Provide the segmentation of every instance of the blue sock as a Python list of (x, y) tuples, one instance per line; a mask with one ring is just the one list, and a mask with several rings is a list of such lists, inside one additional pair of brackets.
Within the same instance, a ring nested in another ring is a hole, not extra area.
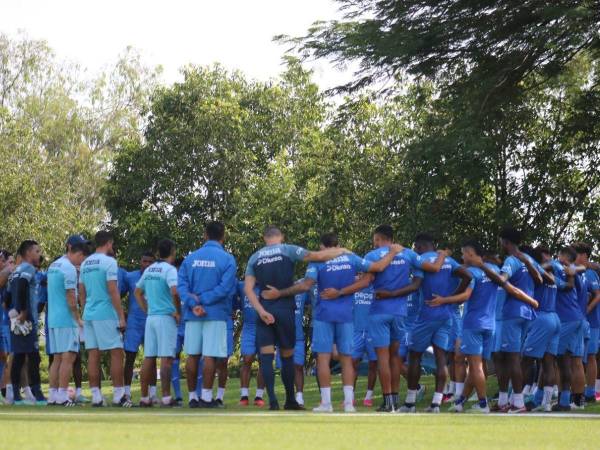
[(560, 392), (559, 404), (562, 406), (570, 406), (571, 394), (570, 390), (566, 390)]
[(456, 399), (455, 402), (456, 405), (463, 404), (466, 400), (466, 398), (462, 395)]
[(182, 398), (180, 379), (181, 379), (180, 370), (180, 359), (174, 359), (172, 363), (172, 384), (176, 400)]
[(533, 400), (536, 406), (538, 406), (542, 404), (543, 398), (544, 393), (543, 388), (539, 387), (535, 393), (534, 398)]
[(482, 398), (484, 399), (479, 399), (479, 405), (482, 409), (483, 408), (487, 407), (487, 398)]
[(196, 392), (199, 398), (201, 397), (201, 393), (203, 382), (203, 359), (201, 358), (198, 363), (198, 367), (197, 382)]
[(595, 387), (593, 386), (586, 386), (585, 389), (585, 396), (588, 397), (595, 397)]

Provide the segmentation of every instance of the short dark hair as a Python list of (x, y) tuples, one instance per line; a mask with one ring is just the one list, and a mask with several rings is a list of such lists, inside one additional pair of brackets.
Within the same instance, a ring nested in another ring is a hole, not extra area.
[(538, 245), (535, 250), (541, 255), (545, 254), (549, 255), (553, 255), (552, 254), (550, 250), (547, 246), (543, 245)]
[(378, 226), (377, 226), (374, 231), (373, 235), (377, 234), (382, 236), (388, 239), (389, 240), (393, 240), (394, 234), (393, 229), (390, 225), (386, 224), (382, 224)]
[(169, 257), (172, 253), (176, 246), (175, 242), (169, 239), (162, 239), (158, 244), (158, 249), (159, 257), (164, 259), (165, 258)]
[(484, 256), (484, 250), (482, 246), (477, 240), (473, 239), (467, 239), (462, 245), (463, 248), (470, 248), (479, 256)]
[(327, 232), (329, 233), (325, 233), (321, 236), (320, 241), (323, 246), (327, 248), (336, 247), (339, 245), (338, 237), (336, 233), (332, 232)]
[(433, 244), (435, 241), (432, 235), (428, 233), (418, 233), (415, 237), (414, 242), (417, 243), (424, 243)]
[(141, 257), (148, 257), (154, 259), (155, 257), (155, 255), (153, 251), (147, 250), (142, 253)]
[(534, 248), (530, 245), (528, 245), (524, 244), (519, 247), (519, 250), (524, 253), (532, 257), (534, 257), (535, 252)]
[(572, 246), (565, 246), (560, 249), (560, 253), (561, 253), (565, 255), (569, 258), (572, 263), (576, 260), (577, 254), (575, 250)]
[(263, 237), (268, 238), (272, 238), (283, 234), (280, 228), (274, 225), (269, 225), (264, 229), (263, 236)]
[(582, 241), (578, 241), (580, 242), (577, 242), (572, 245), (575, 250), (578, 254), (585, 254), (589, 257), (591, 256), (592, 252), (592, 246), (588, 243)]
[(17, 253), (22, 257), (24, 257), (31, 248), (37, 245), (40, 245), (34, 240), (26, 240), (22, 242), (18, 248)]
[(516, 245), (520, 244), (522, 240), (522, 234), (516, 229), (512, 227), (504, 227), (501, 231), (499, 235), (502, 239), (506, 240)]
[(88, 245), (85, 243), (77, 243), (79, 244), (75, 244), (70, 247), (70, 251), (73, 253), (82, 253), (86, 256), (90, 255), (90, 250)]
[(8, 259), (11, 255), (12, 257), (12, 253), (5, 249), (1, 249), (0, 252), (0, 257), (1, 255), (4, 259)]
[(224, 238), (225, 230), (225, 225), (221, 222), (217, 221), (213, 221), (206, 224), (205, 228), (205, 232), (209, 240), (219, 241)]
[(96, 247), (101, 247), (105, 245), (109, 242), (114, 240), (113, 235), (110, 231), (104, 230), (99, 230), (95, 235), (94, 240)]

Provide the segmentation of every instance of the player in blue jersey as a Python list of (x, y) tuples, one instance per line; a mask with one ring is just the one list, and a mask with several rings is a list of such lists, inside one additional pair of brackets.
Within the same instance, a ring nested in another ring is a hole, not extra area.
[[(281, 374), (286, 393), (285, 409), (296, 410), (304, 408), (295, 401), (294, 391), (295, 371), (293, 357), (296, 341), (295, 318), (295, 302), (293, 296), (301, 291), (294, 283), (294, 271), (295, 263), (301, 261), (327, 261), (348, 252), (346, 249), (336, 248), (327, 249), (319, 252), (311, 252), (297, 246), (285, 244), (283, 233), (276, 227), (268, 225), (263, 235), (266, 246), (252, 255), (247, 264), (244, 290), (258, 314), (256, 342), (260, 353), (259, 360), (270, 402), (270, 410), (278, 410), (279, 406), (274, 389), (274, 375), (273, 364), (276, 344), (280, 350), (282, 363)], [(256, 296), (254, 289), (256, 285), (261, 290), (260, 297)]]
[[(240, 398), (239, 405), (244, 406), (249, 406), (249, 389), (252, 367), (258, 353), (258, 349), (256, 343), (256, 324), (258, 317), (256, 311), (245, 294), (244, 291), (244, 281), (238, 282), (238, 295), (240, 299), (242, 315), (242, 328), (240, 340), (240, 351), (242, 359), (242, 365), (240, 373)], [(262, 378), (262, 373), (258, 369), (256, 383), (256, 392), (254, 400), (254, 405), (260, 407), (264, 406), (263, 394), (264, 392), (264, 382)], [(259, 289), (255, 287), (255, 295), (260, 295)]]
[[(140, 261), (140, 269), (130, 272), (125, 272), (120, 290), (127, 293), (128, 297), (127, 302), (127, 323), (124, 338), (125, 363), (124, 370), (125, 393), (130, 400), (131, 398), (131, 385), (133, 376), (134, 366), (138, 351), (144, 340), (144, 333), (146, 320), (146, 316), (136, 301), (135, 294), (136, 285), (147, 267), (154, 263), (155, 257), (153, 253), (149, 251), (142, 254)], [(156, 388), (155, 383), (151, 383), (150, 390), (150, 396), (154, 399)]]
[(353, 351), (352, 357), (355, 373), (354, 387), (356, 391), (356, 382), (358, 378), (358, 370), (361, 362), (366, 359), (368, 363), (367, 390), (363, 401), (363, 405), (369, 407), (373, 407), (373, 393), (377, 377), (377, 357), (372, 341), (368, 335), (369, 313), (375, 294), (372, 285), (359, 291), (354, 294), (353, 321), (354, 328)]
[(172, 407), (178, 405), (176, 400), (172, 398), (170, 390), (172, 361), (175, 355), (177, 342), (177, 324), (181, 318), (181, 306), (177, 291), (177, 270), (173, 265), (176, 254), (176, 247), (174, 242), (168, 239), (163, 239), (158, 244), (159, 260), (147, 267), (136, 285), (135, 295), (138, 305), (147, 316), (144, 334), (144, 360), (142, 370), (141, 397), (140, 407), (149, 407), (153, 405), (149, 392), (149, 386), (156, 376), (156, 359), (161, 358), (160, 368), (162, 398), (160, 403), (161, 407)]
[(586, 374), (585, 403), (596, 403), (595, 389), (595, 385), (598, 373), (597, 356), (599, 351), (600, 329), (600, 289), (600, 281), (597, 273), (593, 269), (589, 268), (589, 262), (592, 252), (592, 248), (590, 244), (583, 242), (577, 242), (573, 246), (577, 254), (576, 265), (585, 267), (585, 286), (588, 297), (586, 308), (587, 319), (590, 327), (590, 335), (588, 343), (585, 350), (584, 361), (586, 365)]
[(415, 267), (424, 271), (424, 277), (421, 286), (423, 301), (418, 318), (408, 338), (409, 359), (408, 374), (408, 387), (406, 399), (404, 405), (400, 408), (400, 412), (416, 412), (415, 406), (419, 380), (421, 373), (421, 361), (422, 355), (429, 346), (433, 346), (436, 363), (436, 385), (431, 404), (426, 411), (433, 413), (439, 413), (443, 397), (443, 391), (446, 380), (446, 370), (447, 356), (452, 320), (452, 307), (448, 305), (433, 307), (427, 303), (437, 295), (445, 297), (450, 295), (462, 293), (467, 287), (472, 278), (471, 274), (444, 251), (436, 251), (433, 237), (425, 233), (421, 233), (415, 237), (415, 249), (419, 256)]

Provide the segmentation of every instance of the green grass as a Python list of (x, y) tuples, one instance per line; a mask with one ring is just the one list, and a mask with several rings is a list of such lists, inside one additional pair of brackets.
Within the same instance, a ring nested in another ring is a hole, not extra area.
[[(585, 416), (580, 418), (523, 416), (519, 417), (495, 416), (481, 417), (465, 415), (381, 415), (365, 414), (369, 409), (360, 406), (358, 415), (316, 415), (310, 412), (293, 413), (289, 412), (270, 413), (251, 407), (238, 407), (239, 379), (230, 379), (226, 396), (226, 409), (215, 411), (181, 409), (123, 410), (112, 408), (93, 409), (89, 407), (67, 408), (21, 407), (0, 406), (0, 450), (23, 449), (108, 449), (113, 448), (144, 449), (223, 448), (298, 449), (303, 448), (354, 449), (361, 448), (380, 449), (405, 447), (414, 448), (559, 448), (596, 448), (600, 433), (600, 419)], [(318, 403), (318, 393), (313, 377), (308, 377), (305, 392), (306, 405), (312, 407)], [(339, 412), (342, 395), (339, 380), (333, 386), (334, 408)], [(357, 399), (362, 401), (366, 380), (361, 377), (357, 390)], [(428, 394), (422, 408), (430, 400), (432, 377), (424, 377), (423, 381), (428, 385)], [(585, 413), (600, 413), (600, 404), (586, 409)], [(102, 393), (109, 395), (111, 389), (105, 388)], [(136, 389), (133, 397), (138, 398), (140, 392)]]

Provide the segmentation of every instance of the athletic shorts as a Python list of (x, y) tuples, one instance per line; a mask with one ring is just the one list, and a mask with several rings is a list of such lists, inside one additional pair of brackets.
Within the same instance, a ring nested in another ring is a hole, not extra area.
[(448, 345), (445, 350), (449, 352), (454, 352), (455, 350), (457, 341), (461, 339), (463, 322), (462, 317), (459, 312), (453, 312), (451, 320), (452, 321), (450, 334), (449, 336)]
[(353, 348), (354, 326), (353, 322), (338, 323), (313, 320), (313, 327), (312, 350), (317, 353), (332, 353), (334, 344), (336, 345), (338, 353), (344, 355), (353, 355)]
[(562, 355), (569, 351), (573, 357), (584, 357), (584, 330), (583, 321), (577, 320), (579, 321), (561, 322), (561, 328), (557, 355)]
[(502, 329), (502, 325), (503, 321), (498, 319), (495, 323), (494, 335), (493, 340), (492, 353), (496, 353), (501, 351), (501, 343)]
[(533, 321), (522, 318), (512, 318), (502, 320), (501, 341), (501, 346), (500, 351), (507, 353), (521, 353), (527, 333)]
[(185, 331), (184, 350), (186, 354), (196, 356), (201, 355), (210, 357), (221, 358), (227, 357), (227, 325), (226, 321), (209, 320), (198, 320), (194, 321), (187, 321), (185, 325)]
[(177, 338), (177, 325), (174, 317), (170, 315), (149, 315), (146, 320), (144, 336), (144, 357), (163, 357), (172, 358), (176, 356)]
[(252, 324), (243, 324), (241, 333), (240, 342), (240, 347), (241, 355), (244, 356), (256, 355), (258, 353), (258, 349), (256, 343), (256, 326), (253, 322)]
[(119, 330), (119, 320), (110, 319), (108, 320), (88, 320), (84, 321), (84, 326), (85, 348), (88, 350), (93, 349), (97, 349), (101, 351), (114, 349), (123, 348), (123, 338), (122, 334)]
[(586, 356), (585, 354), (586, 360), (590, 356), (595, 355), (599, 352), (600, 328), (590, 328), (590, 338), (586, 346)]
[(295, 344), (293, 357), (294, 359), (294, 364), (298, 366), (304, 366), (305, 362), (305, 344), (304, 339), (300, 340), (296, 340), (296, 344)]
[(352, 358), (355, 360), (362, 360), (366, 357), (367, 361), (377, 361), (377, 356), (372, 341), (368, 334), (368, 331), (366, 330), (359, 331), (355, 330), (353, 336), (353, 349)]
[(256, 345), (259, 349), (268, 346), (276, 346), (285, 350), (290, 350), (295, 348), (296, 340), (296, 326), (295, 313), (293, 309), (287, 308), (273, 309), (272, 311), (267, 311), (274, 316), (275, 320), (274, 324), (268, 325), (259, 319), (256, 324)]
[(405, 317), (389, 314), (373, 314), (369, 316), (368, 332), (375, 348), (388, 347), (394, 342), (400, 343), (405, 338), (404, 321)]
[(234, 351), (234, 330), (233, 321), (230, 317), (227, 322), (227, 356), (228, 358), (232, 356)]
[(127, 325), (126, 330), (124, 334), (124, 349), (126, 352), (137, 353), (140, 347), (144, 342), (145, 333), (146, 325), (146, 319), (129, 316), (127, 321)]
[(398, 354), (403, 360), (407, 361), (408, 353), (408, 338), (414, 326), (417, 317), (412, 317), (414, 318), (408, 319), (408, 318), (404, 320), (404, 338), (400, 341), (400, 345), (398, 350)]
[(460, 351), (465, 355), (477, 355), (482, 356), (483, 359), (490, 359), (493, 342), (493, 330), (483, 329), (463, 329), (461, 338)]
[(29, 353), (34, 352), (39, 350), (38, 335), (38, 330), (36, 324), (33, 324), (32, 331), (26, 336), (16, 335), (10, 332), (10, 344), (12, 353), (16, 354), (25, 353)]
[(431, 345), (447, 350), (452, 323), (451, 319), (445, 319), (447, 320), (426, 321), (418, 320), (409, 334), (408, 339), (408, 349), (411, 351), (422, 353)]
[(48, 333), (49, 339), (49, 344), (53, 355), (54, 354), (59, 354), (69, 352), (78, 353), (80, 348), (79, 337), (79, 331), (78, 327), (65, 327), (61, 328), (50, 328)]
[(557, 355), (561, 328), (558, 316), (555, 312), (549, 312), (539, 311), (536, 318), (532, 322), (526, 337), (523, 349), (524, 356), (532, 357), (538, 359), (543, 357), (546, 352), (555, 356)]
[(10, 331), (10, 327), (6, 325), (0, 325), (0, 352), (6, 353), (7, 354), (11, 353), (11, 344)]

